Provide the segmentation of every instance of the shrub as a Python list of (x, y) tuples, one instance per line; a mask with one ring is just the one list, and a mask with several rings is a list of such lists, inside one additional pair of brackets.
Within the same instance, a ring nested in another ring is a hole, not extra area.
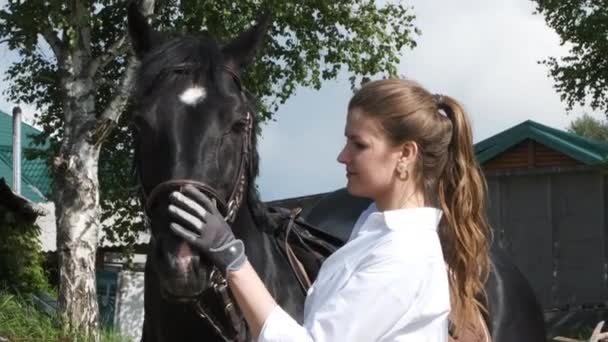
[[(6, 338), (10, 341), (21, 341), (60, 342), (71, 341), (76, 342), (87, 341), (87, 339), (77, 334), (68, 335), (61, 331), (61, 326), (58, 317), (51, 316), (37, 309), (31, 301), (22, 296), (17, 295), (0, 290), (0, 337)], [(103, 330), (101, 336), (101, 342), (126, 342), (130, 340), (110, 330)]]
[(16, 292), (29, 293), (47, 290), (49, 286), (45, 274), (42, 264), (43, 260), (39, 238), (40, 233), (40, 229), (37, 225), (20, 219), (12, 212), (0, 206), (0, 286), (4, 288), (8, 288)]

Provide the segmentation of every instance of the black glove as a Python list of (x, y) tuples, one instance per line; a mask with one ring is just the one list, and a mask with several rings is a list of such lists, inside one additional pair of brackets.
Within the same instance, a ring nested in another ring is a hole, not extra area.
[(171, 218), (170, 228), (175, 234), (184, 239), (208, 257), (225, 274), (229, 271), (235, 271), (241, 268), (246, 259), (243, 242), (234, 236), (231, 229), (210, 199), (204, 194), (193, 186), (187, 184), (181, 192), (176, 191), (170, 194), (169, 214)]

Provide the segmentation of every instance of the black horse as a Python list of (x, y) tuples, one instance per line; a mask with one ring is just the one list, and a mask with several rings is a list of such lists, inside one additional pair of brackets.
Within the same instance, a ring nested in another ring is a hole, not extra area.
[[(217, 331), (224, 331), (230, 336), (230, 320), (224, 319), (226, 313), (214, 285), (214, 275), (210, 262), (192, 251), (188, 244), (172, 234), (168, 228), (167, 209), (169, 192), (188, 182), (207, 192), (232, 219), (235, 235), (244, 241), (249, 259), (274, 297), (295, 318), (302, 320), (304, 296), (287, 261), (282, 255), (272, 236), (263, 233), (261, 227), (269, 227), (273, 225), (265, 213), (252, 181), (258, 173), (258, 159), (256, 148), (257, 120), (244, 95), (239, 76), (242, 67), (251, 61), (265, 31), (265, 21), (253, 27), (222, 48), (211, 38), (190, 36), (173, 38), (163, 37), (152, 29), (132, 1), (128, 13), (129, 30), (133, 47), (141, 62), (133, 95), (134, 109), (132, 114), (135, 142), (135, 165), (142, 191), (146, 215), (152, 234), (145, 272), (145, 312), (142, 341), (224, 341)], [(200, 316), (219, 317), (213, 322)]]
[[(298, 321), (302, 321), (304, 296), (298, 280), (275, 237), (277, 223), (262, 204), (253, 183), (258, 172), (258, 158), (256, 146), (257, 119), (240, 81), (241, 70), (253, 59), (266, 31), (268, 20), (264, 19), (221, 48), (212, 38), (204, 35), (165, 37), (153, 30), (133, 2), (128, 9), (129, 30), (133, 47), (141, 62), (133, 95), (134, 109), (132, 114), (136, 149), (135, 164), (145, 205), (145, 211), (152, 235), (145, 272), (145, 312), (142, 341), (224, 341), (239, 337), (243, 323), (222, 282), (209, 262), (172, 234), (168, 228), (167, 205), (169, 192), (186, 184), (193, 184), (214, 199), (232, 225), (235, 235), (243, 241), (250, 261), (277, 302)], [(542, 316), (526, 282), (504, 258), (493, 252), (494, 270), (492, 279), (488, 283), (490, 323), (495, 341), (541, 341), (545, 338)], [(335, 221), (351, 222), (361, 208), (351, 207), (348, 199), (334, 204), (352, 211), (348, 216), (333, 215), (319, 207), (310, 213), (316, 224), (323, 226)], [(325, 213), (329, 214), (323, 220), (318, 218)]]

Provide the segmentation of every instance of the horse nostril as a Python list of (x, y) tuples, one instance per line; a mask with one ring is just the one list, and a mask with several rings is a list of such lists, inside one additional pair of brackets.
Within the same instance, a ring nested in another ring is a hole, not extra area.
[(193, 255), (192, 250), (190, 246), (187, 242), (181, 242), (179, 246), (178, 245), (178, 250), (177, 254), (178, 258), (187, 257), (192, 257)]
[(176, 262), (179, 269), (182, 273), (187, 273), (189, 270), (192, 263), (193, 255), (191, 247), (189, 246), (187, 242), (182, 242), (178, 247), (176, 258)]

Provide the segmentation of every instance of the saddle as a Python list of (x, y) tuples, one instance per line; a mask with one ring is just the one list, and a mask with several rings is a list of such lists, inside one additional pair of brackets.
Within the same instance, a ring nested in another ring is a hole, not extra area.
[(324, 260), (344, 244), (344, 242), (311, 225), (300, 217), (301, 209), (299, 208), (292, 210), (280, 207), (268, 207), (268, 215), (275, 223), (276, 230), (272, 232), (276, 244), (283, 254), (288, 260), (301, 288), (305, 294), (316, 277)]
[[(310, 224), (300, 217), (301, 209), (297, 208), (292, 210), (280, 207), (268, 207), (268, 216), (274, 221), (276, 229), (272, 233), (277, 245), (289, 262), (302, 290), (305, 294), (317, 275), (323, 262), (328, 257), (346, 242)], [(455, 328), (453, 323), (457, 313), (451, 310), (449, 318), (449, 342), (491, 342), (491, 338), (485, 321), (481, 315), (476, 322), (466, 322), (464, 327), (460, 327), (458, 336), (454, 335)]]

